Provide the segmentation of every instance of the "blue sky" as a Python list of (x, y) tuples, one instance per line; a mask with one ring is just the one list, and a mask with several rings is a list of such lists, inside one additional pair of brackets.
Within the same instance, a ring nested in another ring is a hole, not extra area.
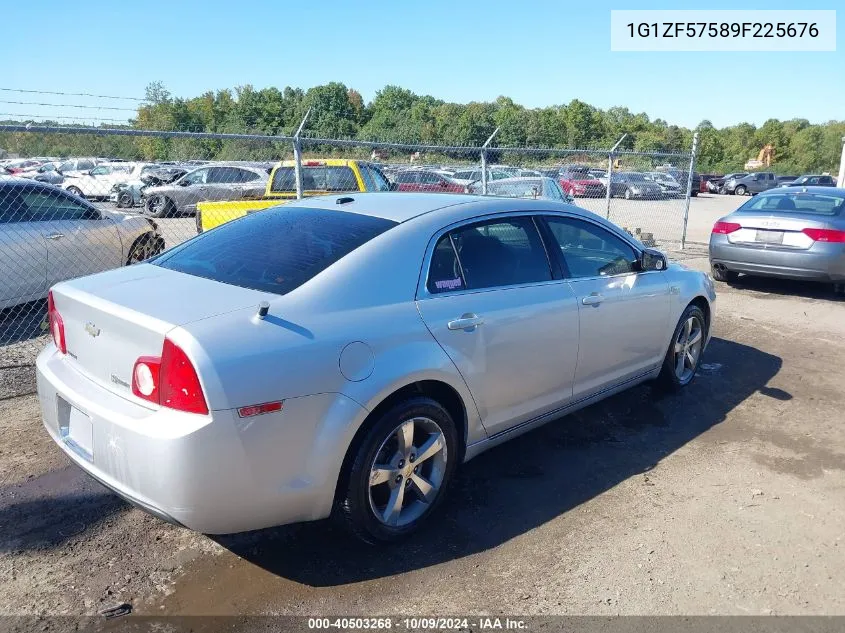
[[(804, 117), (814, 122), (845, 118), (845, 47), (840, 26), (835, 53), (611, 53), (609, 42), (610, 9), (707, 8), (718, 18), (718, 8), (802, 8), (776, 0), (740, 3), (618, 2), (611, 5), (598, 2), (425, 0), (421, 2), (334, 2), (228, 0), (134, 2), (89, 0), (83, 3), (50, 0), (37, 3), (8, 2), (1, 11), (5, 27), (0, 46), (0, 87), (141, 97), (147, 84), (160, 79), (175, 96), (194, 96), (208, 90), (240, 85), (308, 87), (335, 80), (359, 90), (367, 101), (385, 84), (395, 84), (449, 101), (493, 100), (503, 94), (530, 108), (565, 103), (575, 98), (602, 108), (618, 105), (688, 127), (708, 118), (718, 127), (748, 121), (759, 125), (768, 118)], [(131, 101), (0, 92), (0, 118), (9, 113), (107, 119), (131, 116), (126, 111), (3, 103), (17, 101), (122, 108), (134, 107)], [(804, 8), (836, 10), (838, 2), (823, 1)]]

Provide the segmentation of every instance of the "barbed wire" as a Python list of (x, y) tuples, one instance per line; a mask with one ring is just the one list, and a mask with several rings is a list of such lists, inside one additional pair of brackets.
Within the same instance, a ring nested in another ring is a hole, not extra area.
[(125, 111), (137, 113), (137, 108), (125, 108), (113, 106), (96, 106), (76, 104), (59, 104), (35, 102), (6, 100), (0, 100), (0, 103), (19, 105), (29, 105), (53, 107), (89, 109), (98, 110), (106, 110)]
[(74, 96), (123, 100), (128, 100), (142, 102), (146, 102), (150, 100), (144, 98), (97, 94), (89, 93), (73, 93), (53, 91), (10, 88), (4, 87), (0, 87), (0, 91), (9, 92), (33, 94), (39, 94), (59, 96)]
[(36, 122), (42, 123), (46, 121), (57, 120), (72, 120), (83, 121), (100, 122), (121, 123), (128, 124), (129, 119), (121, 119), (101, 117), (79, 117), (52, 115), (35, 114), (27, 113), (14, 113), (0, 112), (0, 116), (7, 117), (24, 117), (31, 120), (40, 119)]

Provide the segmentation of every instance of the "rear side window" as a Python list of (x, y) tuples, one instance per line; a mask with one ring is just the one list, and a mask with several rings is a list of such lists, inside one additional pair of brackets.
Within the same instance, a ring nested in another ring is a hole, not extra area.
[(387, 179), (381, 171), (377, 168), (371, 165), (367, 167), (374, 181), (376, 191), (386, 191), (390, 190), (390, 185)]
[(529, 217), (516, 217), (505, 220), (495, 220), (460, 228), (451, 233), (460, 263), (464, 281), (467, 289), (478, 289), (546, 281), (550, 281), (552, 277), (547, 255), (533, 220)]
[(237, 286), (278, 294), (285, 294), (295, 289), (354, 250), (395, 225), (393, 221), (352, 213), (318, 209), (281, 207), (251, 214), (240, 220), (225, 224), (165, 253), (150, 262), (161, 267)]
[[(335, 192), (358, 191), (358, 183), (351, 168), (344, 166), (302, 166), (302, 183), (304, 191), (318, 191)], [(271, 190), (275, 192), (296, 192), (295, 172), (294, 167), (279, 167), (275, 171)]]
[(450, 236), (446, 234), (440, 238), (433, 252), (431, 260), (427, 282), (427, 288), (430, 293), (435, 294), (455, 290), (465, 289), (461, 268), (451, 242)]

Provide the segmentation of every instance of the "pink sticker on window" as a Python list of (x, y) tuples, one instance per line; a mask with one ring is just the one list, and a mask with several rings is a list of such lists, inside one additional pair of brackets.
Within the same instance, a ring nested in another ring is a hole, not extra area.
[(462, 286), (462, 282), (461, 278), (456, 278), (452, 279), (435, 281), (435, 288), (442, 290), (449, 290), (459, 288)]

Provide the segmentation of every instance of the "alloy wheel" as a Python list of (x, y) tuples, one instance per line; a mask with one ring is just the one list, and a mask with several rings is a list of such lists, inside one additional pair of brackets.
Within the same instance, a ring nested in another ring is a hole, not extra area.
[(696, 370), (703, 344), (703, 329), (699, 317), (691, 316), (685, 322), (679, 333), (674, 345), (674, 363), (675, 375), (681, 384), (685, 384), (691, 381)]
[(402, 527), (411, 523), (421, 516), (436, 499), (444, 479), (448, 457), (446, 439), (440, 426), (433, 420), (427, 417), (414, 417), (404, 421), (389, 434), (382, 443), (370, 467), (369, 488), (370, 507), (375, 517), (384, 524), (393, 527)]

